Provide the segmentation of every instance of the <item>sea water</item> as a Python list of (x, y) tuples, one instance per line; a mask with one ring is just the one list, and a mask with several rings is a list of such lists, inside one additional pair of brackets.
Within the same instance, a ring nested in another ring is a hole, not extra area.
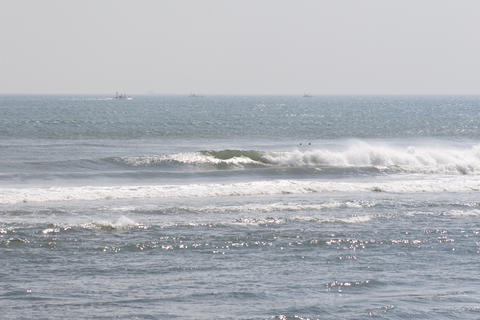
[(111, 99), (105, 96), (0, 96), (0, 319), (367, 319), (479, 319), (480, 311), (480, 96), (322, 96), (307, 98), (292, 96), (138, 96), (131, 100)]

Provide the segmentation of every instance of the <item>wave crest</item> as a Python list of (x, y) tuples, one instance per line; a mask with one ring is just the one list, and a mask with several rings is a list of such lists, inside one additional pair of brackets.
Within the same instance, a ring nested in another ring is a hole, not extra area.
[(452, 174), (480, 174), (480, 145), (475, 145), (465, 148), (443, 146), (439, 147), (423, 146), (396, 146), (384, 144), (373, 144), (362, 141), (354, 141), (340, 148), (324, 147), (280, 152), (276, 151), (242, 150), (237, 149), (207, 150), (196, 152), (111, 158), (110, 160), (124, 165), (137, 167), (142, 166), (168, 167), (185, 166), (216, 169), (231, 169), (272, 167), (291, 168), (311, 167), (323, 169), (331, 168), (344, 169), (373, 169), (377, 171), (389, 173)]
[(207, 150), (196, 152), (191, 152), (171, 154), (161, 155), (139, 156), (121, 157), (111, 158), (111, 161), (134, 167), (145, 166), (171, 167), (180, 166), (189, 166), (205, 168), (222, 169), (227, 169), (253, 167), (264, 167), (270, 164), (264, 157), (264, 153), (260, 151), (250, 150)]
[(265, 155), (267, 162), (278, 165), (287, 166), (321, 166), (347, 168), (375, 168), (383, 171), (413, 173), (468, 174), (475, 174), (480, 173), (480, 145), (475, 145), (469, 148), (463, 148), (443, 147), (439, 148), (420, 146), (412, 146), (404, 147), (366, 143), (361, 141), (357, 141), (340, 150), (333, 150), (328, 148), (309, 150), (297, 150), (292, 152), (270, 153)]

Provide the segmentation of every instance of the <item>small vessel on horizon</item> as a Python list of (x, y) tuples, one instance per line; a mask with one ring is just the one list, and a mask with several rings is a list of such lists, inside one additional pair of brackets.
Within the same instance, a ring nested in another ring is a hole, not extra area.
[(132, 100), (133, 98), (131, 97), (126, 95), (126, 93), (122, 93), (116, 92), (114, 98), (114, 99), (119, 100)]
[(196, 94), (194, 93), (192, 93), (188, 96), (191, 98), (199, 98), (204, 96)]
[(309, 98), (313, 97), (313, 96), (307, 93), (304, 93), (303, 96), (303, 98)]

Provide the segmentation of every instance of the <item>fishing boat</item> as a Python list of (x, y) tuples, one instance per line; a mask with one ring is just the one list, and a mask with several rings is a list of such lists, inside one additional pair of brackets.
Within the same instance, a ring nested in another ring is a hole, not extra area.
[(120, 93), (116, 92), (114, 98), (114, 99), (119, 100), (132, 100), (133, 98), (129, 96), (126, 95), (126, 93)]

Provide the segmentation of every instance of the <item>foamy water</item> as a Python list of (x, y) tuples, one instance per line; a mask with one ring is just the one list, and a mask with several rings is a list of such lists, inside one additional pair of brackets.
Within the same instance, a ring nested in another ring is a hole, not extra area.
[(422, 176), (417, 179), (411, 176), (406, 179), (398, 178), (388, 182), (380, 178), (378, 182), (352, 181), (284, 180), (260, 181), (237, 183), (227, 183), (217, 184), (213, 183), (180, 185), (137, 185), (115, 186), (97, 186), (22, 188), (0, 188), (0, 204), (12, 204), (32, 202), (66, 201), (81, 200), (110, 200), (168, 198), (211, 197), (265, 196), (274, 195), (324, 193), (368, 193), (375, 192), (398, 193), (415, 193), (422, 192), (426, 193), (447, 192), (480, 192), (480, 180), (477, 176), (468, 178), (442, 177), (424, 179)]

